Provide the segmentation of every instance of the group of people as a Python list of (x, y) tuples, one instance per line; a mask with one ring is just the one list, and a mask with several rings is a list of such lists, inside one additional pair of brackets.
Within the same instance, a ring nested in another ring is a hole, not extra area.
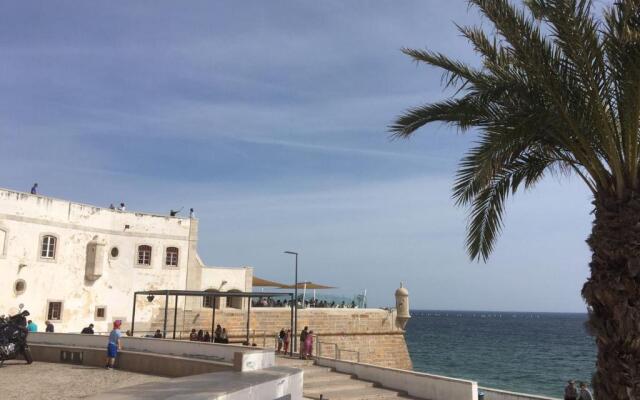
[(576, 387), (574, 380), (569, 380), (567, 386), (565, 387), (564, 398), (566, 400), (593, 400), (593, 394), (589, 391), (588, 386), (585, 382), (580, 382), (579, 387), (580, 388)]
[(208, 331), (198, 330), (196, 333), (196, 329), (192, 329), (190, 335), (189, 340), (192, 341), (210, 342), (228, 344), (229, 342), (228, 334), (226, 328), (222, 328), (220, 324), (218, 324), (214, 332), (213, 341), (210, 334)]
[[(300, 358), (307, 359), (312, 357), (313, 341), (313, 332), (306, 325), (300, 334), (300, 341), (299, 354)], [(289, 351), (289, 347), (292, 333), (290, 329), (286, 329), (282, 328), (277, 337), (277, 348), (276, 352), (285, 354)]]
[[(304, 301), (300, 298), (298, 301), (298, 308), (302, 307), (307, 308), (358, 308), (357, 304), (353, 301), (348, 305), (344, 300), (339, 304), (334, 301), (330, 302), (325, 300), (311, 299), (305, 299)], [(252, 307), (290, 307), (292, 302), (288, 300), (275, 300), (270, 297), (263, 297), (252, 302)]]
[[(116, 208), (113, 203), (110, 204), (109, 209), (113, 210), (117, 210), (123, 212), (127, 211), (126, 210), (126, 206), (124, 202), (121, 202), (119, 206)], [(168, 214), (172, 217), (176, 217), (182, 210), (182, 208), (178, 210), (175, 210), (171, 209)], [(195, 216), (194, 208), (190, 208), (189, 213), (189, 218), (193, 219)], [(36, 194), (33, 191), (33, 189), (32, 188), (32, 194)], [(36, 186), (37, 188), (37, 183)]]
[[(38, 332), (38, 325), (31, 320), (28, 320), (27, 327), (28, 332)], [(48, 320), (44, 322), (46, 327), (44, 332), (48, 332), (53, 333), (55, 329), (54, 330), (54, 325)]]

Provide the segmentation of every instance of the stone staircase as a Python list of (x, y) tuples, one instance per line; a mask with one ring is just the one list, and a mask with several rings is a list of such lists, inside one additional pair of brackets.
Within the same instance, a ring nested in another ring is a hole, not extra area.
[(330, 368), (314, 365), (314, 360), (303, 360), (282, 356), (277, 356), (277, 365), (294, 367), (303, 369), (304, 373), (304, 383), (303, 392), (306, 399), (341, 400), (358, 400), (373, 399), (377, 400), (404, 399), (418, 399), (406, 395), (405, 393), (380, 387), (375, 383), (358, 379), (357, 377), (348, 374), (336, 372)]

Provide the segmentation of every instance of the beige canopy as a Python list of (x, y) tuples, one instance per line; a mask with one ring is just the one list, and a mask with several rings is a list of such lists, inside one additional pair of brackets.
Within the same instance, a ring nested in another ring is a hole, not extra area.
[[(297, 284), (298, 289), (334, 289), (335, 287), (328, 286), (308, 281), (306, 282), (298, 282), (298, 286)], [(283, 287), (281, 288), (292, 289), (296, 286), (296, 285), (287, 285)]]
[(253, 284), (252, 282), (253, 287), (268, 287), (285, 288), (289, 286), (278, 282), (268, 280), (253, 276)]
[[(291, 289), (295, 288), (295, 285), (291, 285), (285, 284), (270, 280), (264, 279), (254, 276), (253, 279), (253, 287), (272, 287), (284, 289)], [(297, 289), (334, 289), (335, 287), (319, 284), (312, 282), (308, 281), (306, 282), (298, 282)]]

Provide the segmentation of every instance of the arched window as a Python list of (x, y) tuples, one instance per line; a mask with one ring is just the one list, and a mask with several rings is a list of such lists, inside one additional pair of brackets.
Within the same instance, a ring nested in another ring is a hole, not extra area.
[(165, 264), (166, 266), (177, 267), (178, 265), (179, 253), (179, 249), (176, 247), (168, 247), (166, 250)]
[(151, 265), (151, 258), (152, 250), (151, 246), (146, 245), (142, 245), (138, 247), (138, 253), (137, 264), (140, 265)]
[[(227, 297), (226, 304), (227, 308), (243, 309), (243, 298), (241, 297)], [(236, 289), (233, 289), (228, 291), (230, 293), (238, 293), (241, 291)]]
[[(220, 297), (209, 296), (205, 296), (204, 298), (203, 296), (203, 307), (206, 308), (211, 308), (214, 304), (214, 298), (215, 300), (215, 307), (216, 309), (220, 309)], [(206, 289), (205, 292), (219, 293), (219, 291), (215, 289)]]
[(46, 235), (42, 237), (41, 250), (41, 258), (50, 259), (55, 259), (56, 252), (57, 238), (51, 235)]

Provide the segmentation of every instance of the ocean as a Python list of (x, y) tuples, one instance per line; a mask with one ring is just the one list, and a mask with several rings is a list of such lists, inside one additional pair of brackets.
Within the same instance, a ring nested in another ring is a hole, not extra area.
[(412, 310), (405, 335), (414, 370), (429, 373), (473, 380), (481, 386), (533, 394), (562, 397), (564, 387), (568, 379), (590, 382), (594, 370), (597, 350), (593, 338), (588, 335), (585, 329), (586, 314), (446, 311)]

